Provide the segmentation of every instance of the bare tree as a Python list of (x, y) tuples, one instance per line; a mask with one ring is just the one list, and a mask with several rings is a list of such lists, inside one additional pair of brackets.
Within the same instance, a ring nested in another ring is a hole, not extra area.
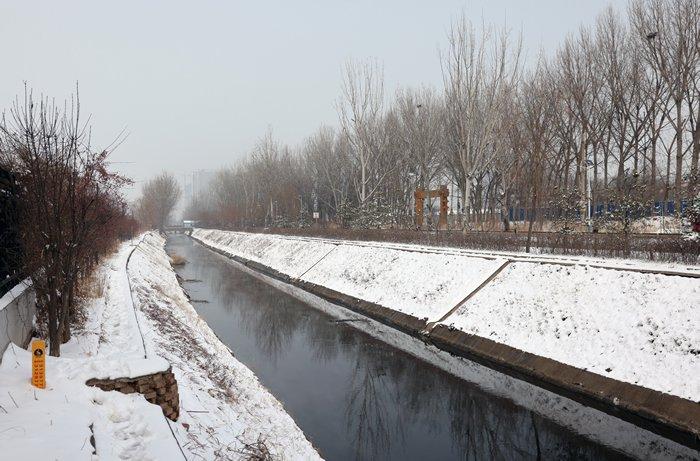
[(528, 187), (530, 198), (531, 209), (526, 247), (526, 252), (530, 251), (533, 228), (539, 206), (543, 197), (543, 192), (545, 177), (546, 157), (552, 146), (553, 138), (552, 121), (556, 114), (557, 95), (548, 77), (542, 63), (523, 84), (518, 96), (518, 105), (520, 109), (520, 121), (523, 132), (521, 145), (525, 153), (525, 165), (529, 176)]
[[(632, 0), (629, 8), (632, 24), (638, 37), (645, 43), (643, 56), (667, 87), (672, 103), (672, 109), (666, 113), (674, 131), (675, 164), (674, 197), (679, 203), (682, 196), (682, 188), (684, 168), (684, 157), (692, 143), (684, 143), (684, 135), (687, 131), (692, 139), (699, 139), (694, 134), (700, 131), (698, 114), (700, 102), (697, 90), (700, 76), (700, 4), (696, 0)], [(697, 180), (697, 169), (700, 147), (692, 150), (691, 166), (694, 185)]]
[(142, 224), (152, 228), (162, 229), (167, 225), (171, 215), (181, 196), (181, 189), (176, 179), (170, 173), (164, 172), (161, 175), (145, 183), (142, 189), (142, 194), (136, 205), (137, 217)]
[(89, 128), (80, 122), (80, 105), (77, 95), (61, 109), (46, 97), (35, 101), (30, 90), (25, 90), (24, 100), (16, 101), (7, 118), (3, 117), (0, 127), (0, 152), (4, 164), (16, 174), (20, 187), (21, 242), (24, 249), (24, 272), (31, 276), (37, 299), (38, 323), (47, 327), (51, 355), (60, 356), (60, 344), (70, 339), (70, 322), (74, 313), (74, 293), (80, 277), (88, 274), (98, 255), (107, 250), (116, 237), (117, 221), (125, 216), (126, 209), (120, 194), (120, 188), (128, 182), (119, 175), (109, 173), (107, 167), (108, 152), (93, 152), (90, 147)]
[(383, 148), (382, 131), (380, 126), (384, 102), (383, 69), (376, 60), (369, 60), (364, 62), (349, 61), (345, 66), (342, 88), (342, 98), (338, 106), (340, 120), (343, 131), (352, 146), (352, 150), (357, 163), (359, 177), (355, 181), (355, 186), (358, 196), (359, 205), (363, 208), (369, 200), (383, 183), (388, 171), (381, 171), (378, 167)]
[(398, 91), (396, 97), (396, 109), (398, 114), (400, 143), (400, 148), (409, 164), (411, 172), (415, 178), (415, 185), (424, 189), (428, 189), (432, 187), (435, 180), (443, 171), (445, 157), (443, 132), (444, 114), (442, 102), (431, 88), (424, 87), (417, 90), (407, 89)]
[(445, 100), (447, 120), (451, 133), (451, 152), (447, 158), (447, 163), (463, 191), (464, 204), (468, 217), (472, 188), (476, 182), (493, 163), (496, 156), (496, 145), (500, 140), (499, 122), (505, 102), (504, 94), (517, 85), (521, 71), (521, 39), (511, 42), (510, 33), (506, 30), (495, 32), (484, 24), (478, 32), (466, 17), (462, 16), (452, 27), (449, 37), (449, 47), (442, 56), (443, 76), (445, 87)]

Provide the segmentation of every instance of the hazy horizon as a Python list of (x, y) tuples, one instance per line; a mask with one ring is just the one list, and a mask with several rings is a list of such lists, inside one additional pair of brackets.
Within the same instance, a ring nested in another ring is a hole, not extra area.
[(15, 44), (6, 50), (5, 65), (0, 77), (0, 108), (7, 110), (26, 82), (35, 91), (60, 101), (70, 96), (79, 81), (83, 114), (91, 116), (93, 145), (98, 148), (108, 146), (122, 130), (128, 136), (112, 156), (115, 168), (137, 181), (127, 197), (134, 199), (142, 180), (167, 169), (179, 178), (196, 169), (213, 169), (230, 164), (245, 154), (269, 127), (280, 141), (296, 147), (322, 124), (337, 126), (336, 102), (340, 94), (342, 65), (349, 59), (377, 58), (384, 65), (386, 94), (391, 95), (399, 86), (443, 85), (438, 50), (444, 46), (451, 21), (464, 11), (472, 21), (501, 24), (522, 32), (524, 49), (530, 59), (542, 48), (548, 55), (581, 24), (591, 24), (609, 3), (621, 12), (628, 2), (600, 0), (570, 4), (553, 0), (527, 3), (512, 0), (484, 1), (392, 2), (282, 2), (243, 4), (164, 2), (105, 4), (77, 2), (0, 3), (1, 35), (4, 43)]

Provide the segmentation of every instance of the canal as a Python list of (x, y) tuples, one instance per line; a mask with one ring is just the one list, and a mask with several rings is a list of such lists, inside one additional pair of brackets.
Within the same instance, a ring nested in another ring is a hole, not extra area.
[(316, 309), (237, 268), (234, 263), (181, 235), (169, 236), (166, 250), (185, 257), (188, 263), (176, 269), (198, 312), (241, 362), (253, 370), (260, 380), (283, 405), (324, 458), (331, 460), (377, 459), (385, 460), (514, 459), (619, 459), (621, 454), (583, 437), (504, 398), (488, 394), (476, 384), (468, 383), (384, 343)]

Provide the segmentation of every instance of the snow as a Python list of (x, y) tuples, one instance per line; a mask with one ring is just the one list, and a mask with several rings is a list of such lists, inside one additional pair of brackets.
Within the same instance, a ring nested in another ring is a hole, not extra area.
[[(700, 376), (700, 277), (699, 267), (633, 261), (495, 252), (375, 242), (362, 242), (196, 229), (192, 236), (226, 253), (256, 261), (307, 281), (432, 322), (439, 320), (506, 262), (506, 268), (467, 302), (446, 318), (443, 323), (466, 332), (605, 376), (700, 402), (700, 381), (688, 376)], [(671, 271), (689, 276), (634, 272), (628, 269)]]
[(102, 459), (125, 459), (137, 457), (144, 459), (180, 459), (182, 455), (167, 429), (161, 409), (157, 406), (149, 404), (140, 394), (127, 395), (116, 392), (105, 392), (95, 387), (88, 387), (83, 383), (92, 376), (91, 371), (96, 368), (91, 359), (77, 359), (46, 357), (47, 389), (39, 389), (32, 387), (29, 382), (31, 374), (31, 353), (12, 344), (5, 351), (0, 369), (0, 444), (7, 459), (64, 459), (68, 460), (91, 459), (93, 448), (89, 440), (93, 429), (95, 436), (97, 452)]
[(417, 253), (391, 249), (358, 247), (340, 245), (337, 249), (307, 272), (301, 279), (419, 318), (436, 321), (474, 290), (494, 271), (503, 264), (505, 260), (466, 257), (457, 255), (445, 255), (426, 253)]
[(526, 263), (513, 263), (444, 322), (460, 330), (605, 376), (700, 402), (700, 380), (687, 378), (700, 375), (700, 312), (700, 279), (578, 266)]
[[(155, 234), (145, 234), (139, 239), (124, 244), (98, 268), (96, 278), (105, 282), (102, 297), (86, 300), (88, 317), (83, 329), (75, 333), (71, 341), (63, 346), (61, 358), (47, 357), (47, 388), (43, 390), (30, 386), (31, 353), (12, 344), (7, 348), (0, 366), (0, 444), (7, 459), (94, 459), (90, 438), (93, 434), (99, 459), (202, 459), (245, 459), (260, 441), (278, 459), (319, 459), (317, 452), (281, 405), (259, 382), (252, 372), (239, 362), (197, 315), (182, 291), (163, 248), (164, 240)], [(84, 385), (89, 378), (132, 377), (162, 371), (171, 366), (178, 382), (181, 415), (177, 423), (167, 420), (158, 406), (148, 403), (142, 395), (105, 391)], [(127, 271), (125, 264), (133, 250)], [(130, 288), (135, 292), (133, 305)]]
[(196, 229), (195, 236), (215, 248), (228, 253), (232, 256), (237, 256), (266, 265), (284, 274), (297, 279), (322, 257), (331, 251), (335, 249), (336, 245), (320, 241), (311, 243), (306, 241), (281, 237), (271, 238), (267, 235), (222, 231), (204, 230)]
[(2, 296), (0, 299), (0, 311), (6, 307), (14, 300), (22, 294), (25, 290), (31, 286), (31, 279), (26, 279), (16, 285)]
[[(416, 251), (427, 253), (447, 254), (486, 258), (501, 258), (516, 261), (527, 261), (548, 262), (566, 264), (581, 264), (596, 267), (617, 268), (622, 270), (629, 269), (637, 269), (653, 271), (672, 271), (695, 276), (700, 276), (700, 266), (671, 262), (657, 262), (642, 260), (602, 257), (560, 255), (471, 249), (440, 246), (430, 246), (417, 244), (371, 241), (358, 241), (313, 237), (306, 237), (286, 236), (270, 234), (256, 234), (228, 231), (204, 229), (195, 229), (192, 236), (200, 240), (209, 242), (221, 239), (221, 244), (212, 246), (223, 251), (227, 248), (231, 254), (245, 257), (244, 250), (236, 240), (241, 239), (244, 243), (247, 239), (258, 238), (278, 239), (282, 241), (297, 241), (312, 244), (350, 245), (358, 247), (393, 249)], [(230, 243), (226, 246), (226, 238), (231, 239)]]

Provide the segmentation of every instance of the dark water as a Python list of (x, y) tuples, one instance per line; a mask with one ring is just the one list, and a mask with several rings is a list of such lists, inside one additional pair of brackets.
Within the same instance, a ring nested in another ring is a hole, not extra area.
[(333, 322), (333, 318), (239, 270), (231, 262), (182, 236), (171, 236), (167, 250), (185, 257), (189, 262), (176, 270), (185, 281), (184, 285), (194, 300), (208, 300), (192, 303), (220, 338), (231, 348), (237, 358), (254, 371), (261, 381), (283, 405), (321, 454), (328, 460), (374, 459), (391, 460), (496, 459), (619, 459), (619, 455), (503, 398), (491, 395), (407, 354), (393, 348), (343, 323)]

